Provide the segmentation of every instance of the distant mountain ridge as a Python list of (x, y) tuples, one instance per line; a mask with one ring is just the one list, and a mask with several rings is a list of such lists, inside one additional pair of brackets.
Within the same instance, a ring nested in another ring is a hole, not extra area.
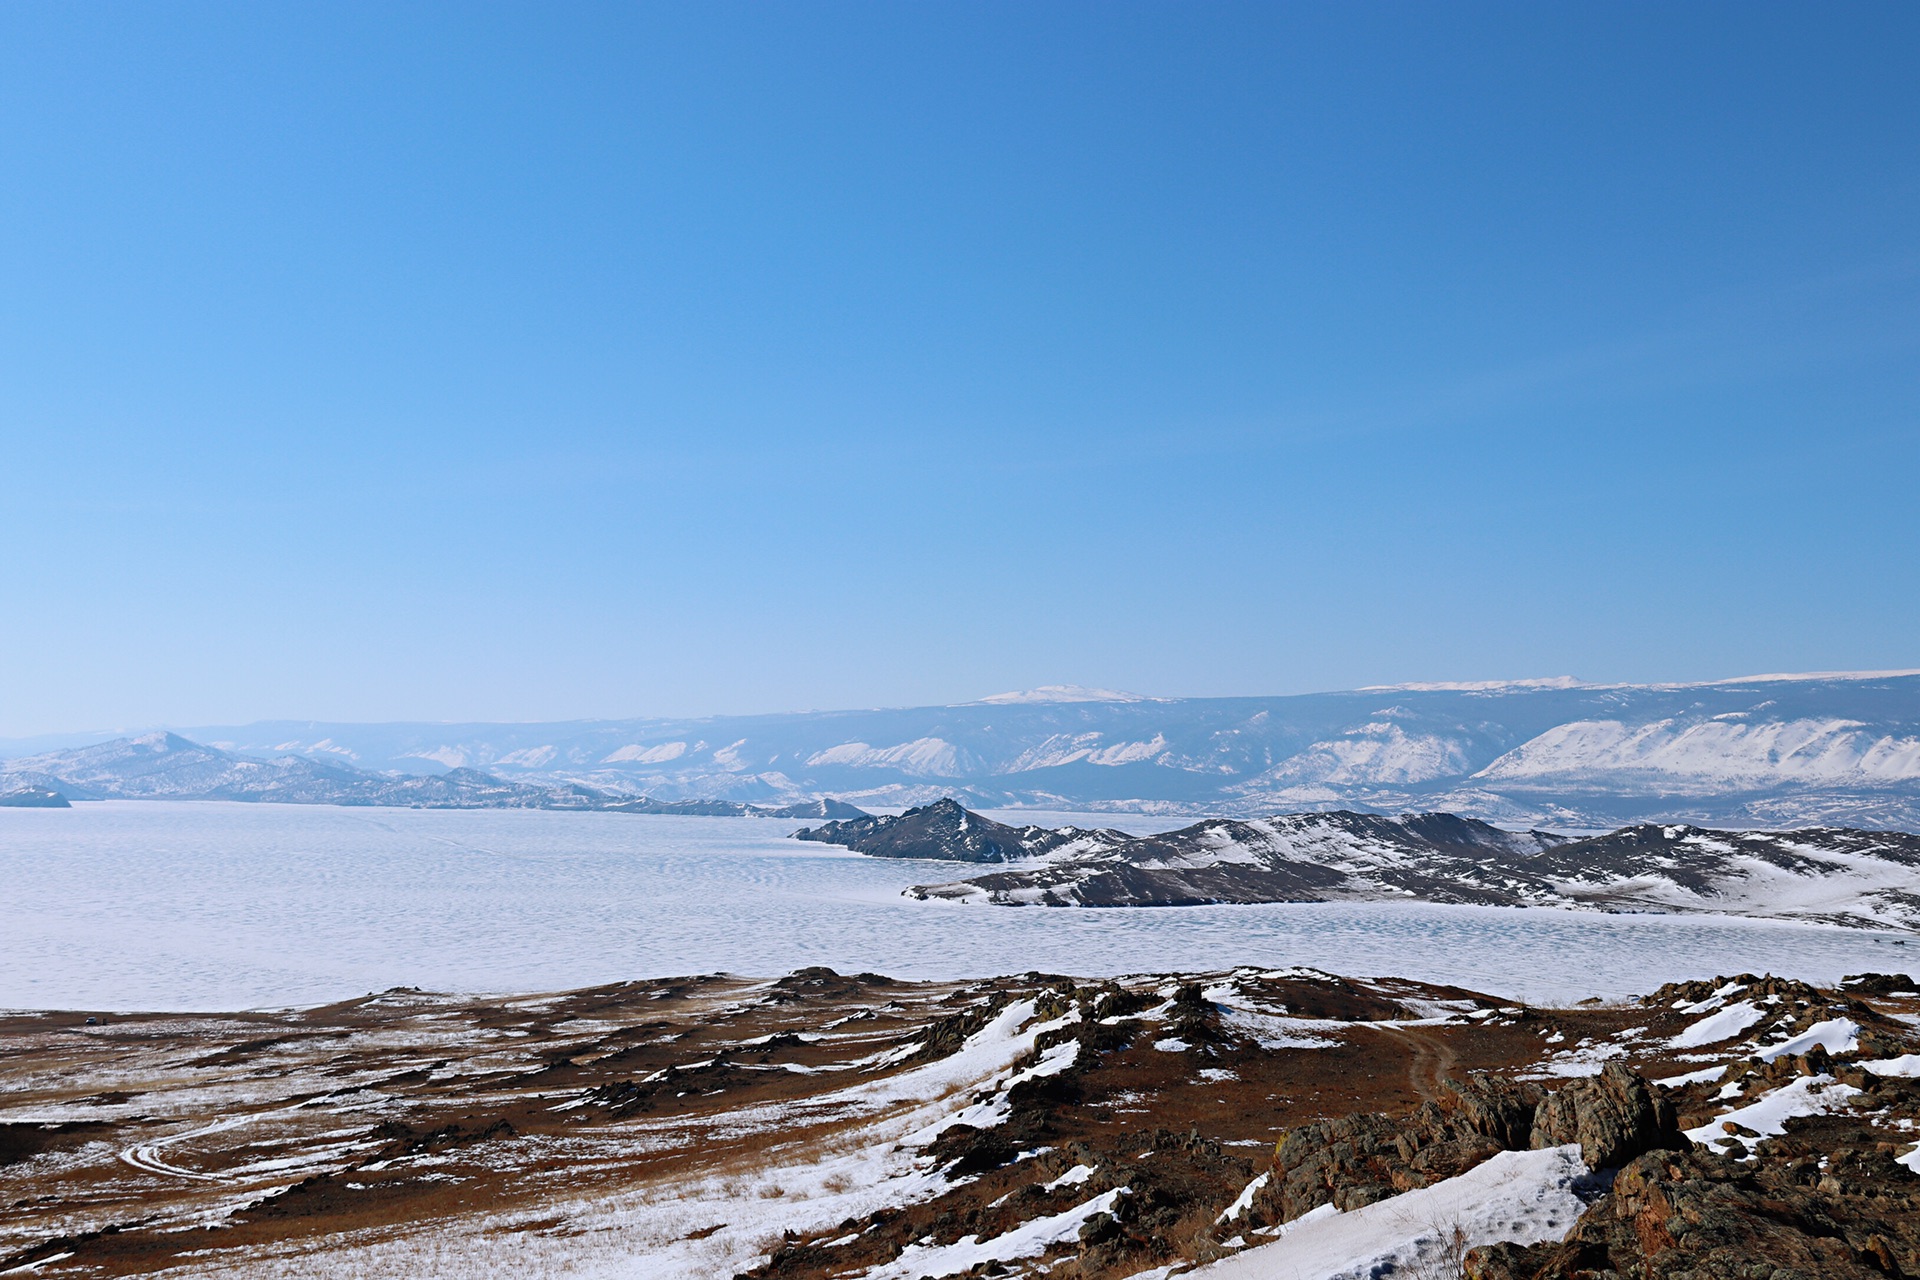
[[(1133, 839), (1111, 832), (1023, 830), (1020, 843), (1035, 853), (1020, 865), (959, 880), (912, 887), (908, 896), (1004, 906), (1094, 907), (1414, 900), (1439, 903), (1730, 914), (1912, 930), (1920, 927), (1920, 835), (1833, 829), (1785, 832), (1715, 831), (1680, 825), (1641, 824), (1583, 840), (1541, 831), (1513, 832), (1444, 812), (1387, 816), (1336, 811), (1248, 820), (1210, 819), (1176, 831)], [(797, 833), (885, 856), (985, 861), (953, 846), (955, 823), (983, 823), (981, 816), (927, 808), (906, 815)], [(861, 849), (861, 838), (873, 824), (899, 836), (884, 850)]]
[(51, 808), (69, 800), (126, 799), (210, 800), (435, 808), (524, 808), (718, 816), (755, 816), (840, 819), (864, 816), (861, 810), (830, 799), (804, 801), (778, 808), (723, 801), (658, 801), (649, 797), (611, 793), (577, 784), (505, 780), (464, 766), (433, 775), (377, 774), (293, 755), (264, 759), (240, 755), (162, 732), (7, 761), (0, 765), (0, 795), (25, 797), (9, 803)]
[(909, 807), (952, 795), (971, 807), (1246, 815), (1305, 810), (1446, 811), (1503, 825), (1598, 831), (1647, 820), (1727, 827), (1837, 826), (1920, 830), (1920, 673), (1897, 672), (1747, 677), (1703, 684), (1593, 685), (1567, 679), (1410, 685), (1282, 697), (1152, 699), (1106, 690), (1057, 686), (955, 706), (722, 717), (527, 724), (355, 724), (280, 722), (183, 730), (185, 736), (234, 753), (417, 774), (472, 767), (501, 780), (653, 797), (780, 806), (832, 796), (870, 807)]

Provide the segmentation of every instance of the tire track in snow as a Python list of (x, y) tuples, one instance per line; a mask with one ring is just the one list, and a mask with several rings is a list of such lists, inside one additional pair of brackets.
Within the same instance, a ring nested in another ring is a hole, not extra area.
[(119, 1157), (123, 1162), (140, 1171), (170, 1177), (206, 1182), (220, 1182), (233, 1180), (217, 1174), (203, 1173), (181, 1168), (166, 1161), (159, 1154), (162, 1149), (196, 1138), (238, 1127), (256, 1118), (252, 1116), (233, 1117), (149, 1143), (136, 1145), (120, 1152)]

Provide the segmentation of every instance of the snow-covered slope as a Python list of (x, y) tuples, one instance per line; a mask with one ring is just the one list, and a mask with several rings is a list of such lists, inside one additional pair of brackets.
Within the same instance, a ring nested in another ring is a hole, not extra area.
[(230, 752), (415, 774), (473, 767), (507, 779), (574, 782), (625, 794), (780, 803), (835, 795), (868, 805), (909, 807), (954, 794), (973, 806), (1253, 814), (1312, 809), (1443, 810), (1508, 825), (1597, 830), (1648, 820), (1739, 827), (1834, 825), (1920, 830), (1920, 673), (1752, 677), (1692, 685), (1601, 686), (1565, 680), (1413, 685), (1291, 697), (1151, 699), (1103, 690), (1054, 687), (954, 706), (733, 717), (520, 724), (334, 724), (287, 722), (181, 730), (187, 736)]
[(354, 772), (296, 755), (267, 760), (242, 757), (161, 731), (64, 752), (53, 752), (7, 761), (0, 778), (56, 789), (70, 798), (133, 798), (296, 799), (353, 785)]
[(1920, 836), (1839, 829), (1813, 829), (1782, 833), (1714, 831), (1679, 825), (1639, 825), (1585, 840), (1538, 832), (1513, 833), (1446, 813), (1395, 817), (1333, 812), (1287, 815), (1252, 821), (1210, 820), (1176, 831), (1083, 850), (1069, 849), (1014, 869), (908, 890), (915, 897), (1002, 905), (1133, 906), (1263, 902), (1414, 899), (1436, 902), (1573, 907), (1622, 911), (1709, 912), (1902, 929), (1920, 928)]
[(1748, 789), (1780, 783), (1853, 786), (1898, 784), (1920, 778), (1920, 737), (1887, 735), (1860, 721), (1836, 717), (1754, 720), (1747, 714), (1732, 713), (1703, 720), (1675, 717), (1635, 725), (1617, 719), (1573, 721), (1547, 731), (1477, 771), (1485, 780), (1543, 782), (1579, 779), (1597, 772), (1710, 789)]

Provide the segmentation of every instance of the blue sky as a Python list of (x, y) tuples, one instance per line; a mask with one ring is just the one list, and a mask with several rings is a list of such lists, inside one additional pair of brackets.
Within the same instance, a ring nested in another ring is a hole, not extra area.
[(945, 702), (1054, 681), (1172, 694), (1279, 693), (1404, 680), (1554, 675), (1654, 681), (1772, 670), (1920, 667), (1920, 93), (1915, 5), (1100, 4), (11, 5), (0, 10), (0, 533), (9, 551), (0, 620), (0, 734), (279, 717), (535, 719)]

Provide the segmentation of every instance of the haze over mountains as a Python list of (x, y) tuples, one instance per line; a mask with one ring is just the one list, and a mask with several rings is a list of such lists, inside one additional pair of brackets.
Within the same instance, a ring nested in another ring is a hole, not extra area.
[[(1920, 830), (1920, 672), (1754, 677), (1699, 684), (1591, 685), (1569, 680), (1388, 687), (1285, 697), (1153, 699), (1101, 690), (1048, 688), (955, 706), (681, 719), (636, 719), (534, 724), (373, 724), (282, 722), (180, 729), (182, 736), (239, 756), (286, 757), (357, 771), (435, 776), (471, 768), (508, 782), (546, 788), (576, 785), (623, 795), (783, 805), (830, 796), (869, 806), (909, 806), (951, 795), (971, 806), (1254, 815), (1303, 810), (1447, 811), (1505, 825), (1599, 830), (1641, 820), (1683, 820), (1735, 828), (1829, 825)], [(0, 753), (17, 757), (45, 743), (0, 743)]]
[(160, 730), (135, 737), (0, 762), (0, 805), (11, 807), (68, 807), (69, 799), (209, 800), (427, 808), (591, 810), (683, 815), (842, 818), (861, 816), (861, 810), (831, 800), (799, 801), (775, 808), (722, 800), (657, 801), (650, 797), (604, 791), (565, 781), (505, 780), (472, 768), (455, 768), (439, 774), (376, 773), (287, 753), (267, 759), (236, 754)]

